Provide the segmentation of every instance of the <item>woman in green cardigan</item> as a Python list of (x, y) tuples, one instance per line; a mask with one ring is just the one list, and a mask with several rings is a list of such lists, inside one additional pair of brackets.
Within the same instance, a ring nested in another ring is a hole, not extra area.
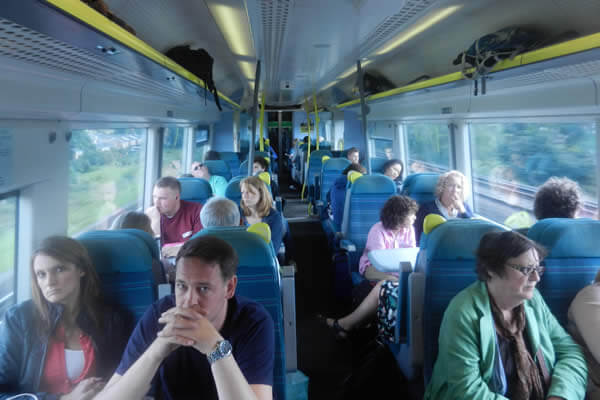
[(585, 395), (587, 372), (584, 356), (580, 348), (559, 324), (535, 287), (544, 271), (540, 263), (545, 254), (545, 250), (532, 241), (515, 232), (491, 232), (483, 236), (478, 248), (476, 270), (479, 280), (458, 294), (451, 302), (445, 312), (439, 334), (439, 352), (431, 380), (427, 388), (425, 399), (507, 399), (518, 400), (566, 399), (571, 400), (583, 399)]

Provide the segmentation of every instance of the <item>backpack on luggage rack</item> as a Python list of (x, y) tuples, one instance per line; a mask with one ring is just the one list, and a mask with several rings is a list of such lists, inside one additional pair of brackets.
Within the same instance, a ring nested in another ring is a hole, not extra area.
[[(453, 62), (453, 65), (461, 65), (461, 71), (464, 78), (476, 81), (481, 77), (482, 79), (482, 89), (485, 77), (494, 67), (499, 61), (513, 58), (517, 55), (538, 47), (541, 42), (541, 35), (537, 32), (533, 30), (520, 27), (507, 27), (483, 36), (474, 41), (466, 51), (459, 53)], [(482, 90), (482, 94), (486, 91)]]

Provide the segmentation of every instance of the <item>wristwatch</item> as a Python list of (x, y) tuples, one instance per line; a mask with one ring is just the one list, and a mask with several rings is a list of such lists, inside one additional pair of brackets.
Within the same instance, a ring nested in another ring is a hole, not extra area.
[(207, 354), (207, 359), (211, 365), (215, 362), (232, 354), (232, 347), (229, 341), (225, 340), (220, 340), (222, 341), (217, 342), (215, 350)]

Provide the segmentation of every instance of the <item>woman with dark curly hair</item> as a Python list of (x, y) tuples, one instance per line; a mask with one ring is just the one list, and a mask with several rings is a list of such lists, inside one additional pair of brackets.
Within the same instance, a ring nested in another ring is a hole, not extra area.
[(576, 218), (578, 212), (581, 206), (581, 194), (579, 186), (577, 183), (565, 177), (560, 178), (556, 177), (552, 177), (539, 187), (534, 200), (534, 211), (535, 217), (539, 220), (550, 218)]
[(370, 264), (368, 257), (368, 253), (373, 250), (382, 249), (403, 248), (416, 247), (415, 234), (413, 225), (418, 207), (417, 203), (409, 197), (397, 195), (389, 198), (380, 211), (380, 222), (376, 223), (369, 231), (365, 248), (359, 262), (359, 272), (370, 280), (396, 279), (396, 277), (378, 270)]

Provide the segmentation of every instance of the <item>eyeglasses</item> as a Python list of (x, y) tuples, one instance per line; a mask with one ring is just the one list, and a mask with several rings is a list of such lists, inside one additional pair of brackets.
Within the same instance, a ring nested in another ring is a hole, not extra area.
[(193, 169), (195, 171), (199, 169), (204, 165), (202, 164), (198, 164), (194, 166)]
[(524, 275), (526, 276), (530, 276), (532, 272), (536, 271), (540, 277), (542, 276), (545, 270), (545, 266), (543, 265), (537, 265), (523, 266), (511, 264), (506, 264), (507, 266), (516, 270), (520, 272)]

